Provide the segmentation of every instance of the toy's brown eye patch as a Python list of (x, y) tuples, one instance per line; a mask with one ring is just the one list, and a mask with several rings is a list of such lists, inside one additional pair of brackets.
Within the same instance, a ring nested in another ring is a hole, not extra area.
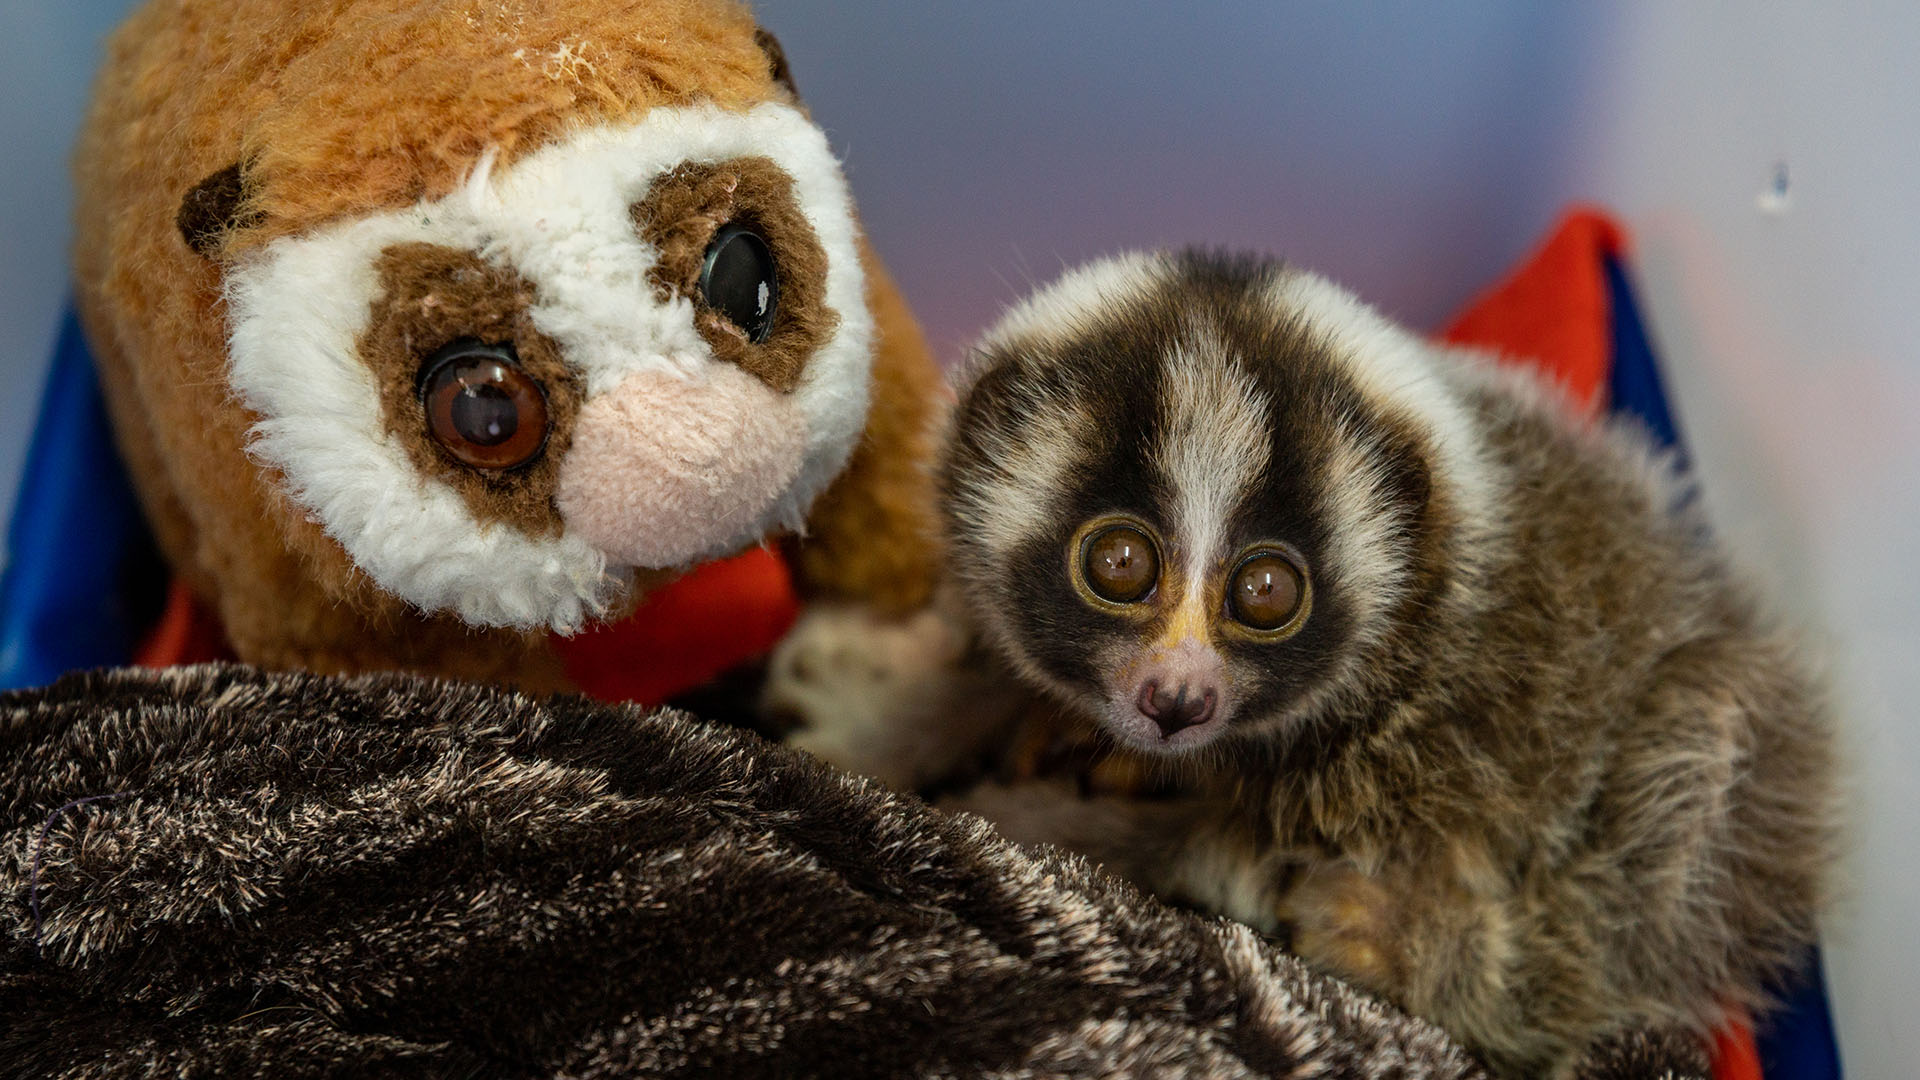
[(1234, 620), (1249, 628), (1264, 632), (1277, 631), (1293, 625), (1301, 614), (1306, 595), (1305, 577), (1291, 559), (1277, 552), (1263, 551), (1252, 554), (1239, 563), (1228, 582), (1227, 593), (1229, 611)]
[(375, 264), (382, 288), (358, 347), (379, 381), (387, 430), (402, 443), (415, 466), (455, 488), (478, 520), (504, 522), (532, 535), (556, 536), (564, 526), (553, 502), (560, 460), (569, 444), (580, 394), (556, 344), (535, 329), (530, 313), (535, 301), (533, 287), (511, 269), (490, 263), (467, 250), (410, 242), (387, 249)]
[(1158, 577), (1159, 565), (1158, 554), (1151, 539), (1138, 528), (1124, 524), (1107, 527), (1089, 535), (1084, 542), (1082, 553), (1083, 572), (1089, 589), (1098, 597), (1111, 603), (1124, 604), (1138, 602), (1151, 593)]
[(809, 356), (833, 333), (839, 318), (825, 303), (826, 255), (794, 197), (792, 178), (769, 158), (747, 157), (712, 163), (685, 163), (663, 175), (631, 212), (637, 229), (658, 255), (649, 278), (662, 301), (679, 294), (694, 303), (697, 328), (719, 361), (736, 364), (782, 394), (793, 390)]

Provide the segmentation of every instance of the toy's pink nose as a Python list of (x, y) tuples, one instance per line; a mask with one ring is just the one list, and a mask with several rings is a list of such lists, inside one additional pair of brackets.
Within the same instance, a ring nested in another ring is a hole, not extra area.
[(791, 400), (737, 367), (712, 368), (693, 378), (646, 372), (630, 375), (612, 390), (590, 399), (580, 410), (558, 483), (555, 503), (570, 528), (601, 549), (617, 564), (651, 568), (676, 567), (720, 552), (716, 545), (744, 541), (769, 525), (764, 516), (794, 481), (803, 462), (807, 424)]

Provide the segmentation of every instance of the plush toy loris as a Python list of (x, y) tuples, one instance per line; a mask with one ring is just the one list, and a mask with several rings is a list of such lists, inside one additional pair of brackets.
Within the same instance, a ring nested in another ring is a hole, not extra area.
[(397, 667), (553, 689), (570, 685), (552, 638), (620, 617), (650, 590), (692, 566), (785, 535), (803, 535), (793, 566), (802, 590), (894, 615), (920, 607), (930, 590), (926, 418), (940, 379), (904, 306), (863, 242), (837, 162), (797, 100), (779, 48), (742, 7), (724, 0), (152, 0), (115, 36), (78, 155), (78, 296), (123, 450), (165, 553), (192, 589), (214, 608), (241, 660), (332, 672)]

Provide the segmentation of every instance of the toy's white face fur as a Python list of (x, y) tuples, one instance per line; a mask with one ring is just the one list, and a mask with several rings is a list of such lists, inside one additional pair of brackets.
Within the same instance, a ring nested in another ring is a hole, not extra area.
[[(630, 126), (587, 128), (500, 171), (484, 167), (447, 197), (272, 243), (228, 270), (232, 387), (260, 417), (250, 452), (284, 477), (289, 493), (378, 585), (428, 612), (452, 612), (473, 625), (574, 630), (622, 595), (636, 568), (675, 568), (741, 548), (779, 528), (798, 529), (813, 498), (839, 473), (865, 422), (872, 339), (849, 196), (822, 133), (793, 107), (770, 103), (739, 113), (710, 107), (658, 108)], [(783, 306), (769, 337), (731, 323), (706, 297), (700, 250), (729, 224), (791, 234), (762, 236), (782, 270), (746, 302)], [(464, 361), (512, 381), (511, 387), (468, 391), (450, 375), (437, 418), (429, 363), (465, 346), (496, 350)], [(482, 432), (470, 458), (435, 443), (458, 407), (466, 430), (500, 420), (500, 408), (522, 408), (517, 420)], [(802, 253), (807, 281), (793, 280), (780, 256)]]
[(1423, 583), (1418, 549), (1441, 518), (1484, 520), (1491, 488), (1465, 413), (1431, 349), (1325, 281), (1275, 264), (1188, 255), (1117, 258), (1076, 271), (1015, 309), (983, 343), (958, 410), (943, 478), (956, 570), (976, 620), (994, 646), (1026, 676), (1092, 713), (1115, 739), (1142, 750), (1181, 755), (1231, 737), (1284, 736), (1327, 695), (1364, 684), (1366, 658)]

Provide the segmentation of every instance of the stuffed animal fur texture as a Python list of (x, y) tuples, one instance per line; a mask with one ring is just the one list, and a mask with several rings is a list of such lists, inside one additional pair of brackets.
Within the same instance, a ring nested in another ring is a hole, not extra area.
[(121, 447), (169, 563), (217, 616), (240, 659), (322, 672), (403, 669), (552, 689), (571, 685), (549, 637), (622, 617), (647, 591), (696, 563), (804, 532), (794, 562), (802, 591), (900, 615), (924, 604), (932, 579), (921, 545), (934, 517), (928, 422), (940, 379), (911, 316), (863, 240), (838, 163), (798, 99), (780, 47), (732, 0), (562, 0), (546, 3), (391, 0), (151, 0), (114, 35), (76, 160), (76, 289)]
[[(1835, 845), (1833, 764), (1827, 716), (1794, 642), (1770, 628), (1712, 544), (1674, 467), (1631, 428), (1582, 419), (1531, 376), (1419, 340), (1320, 278), (1272, 262), (1191, 254), (1121, 257), (1076, 271), (1017, 307), (982, 344), (956, 408), (943, 479), (958, 616), (1015, 678), (1076, 719), (1039, 741), (964, 712), (944, 729), (921, 708), (925, 671), (839, 695), (861, 707), (803, 709), (813, 747), (856, 744), (835, 725), (885, 729), (889, 714), (918, 726), (889, 740), (952, 766), (976, 750), (1044, 762), (1095, 733), (1097, 762), (1064, 779), (1022, 762), (948, 804), (982, 812), (1012, 838), (1077, 849), (1152, 890), (1287, 937), (1302, 958), (1442, 1023), (1504, 1076), (1564, 1076), (1597, 1033), (1629, 1024), (1707, 1031), (1734, 1009), (1757, 1009), (1813, 939)], [(833, 699), (832, 651), (797, 639), (775, 660), (773, 698)]]
[[(395, 676), (342, 679), (212, 667), (78, 676), (0, 701), (0, 1078), (98, 1080), (144, 1077), (416, 1078), (875, 1077), (1480, 1077), (1480, 1070), (1440, 1031), (1307, 970), (1242, 927), (1171, 910), (1078, 860), (1013, 847), (976, 819), (947, 816), (777, 746), (684, 716)], [(1686, 1045), (1630, 1035), (1589, 1062), (1593, 1080), (1700, 1076)]]

